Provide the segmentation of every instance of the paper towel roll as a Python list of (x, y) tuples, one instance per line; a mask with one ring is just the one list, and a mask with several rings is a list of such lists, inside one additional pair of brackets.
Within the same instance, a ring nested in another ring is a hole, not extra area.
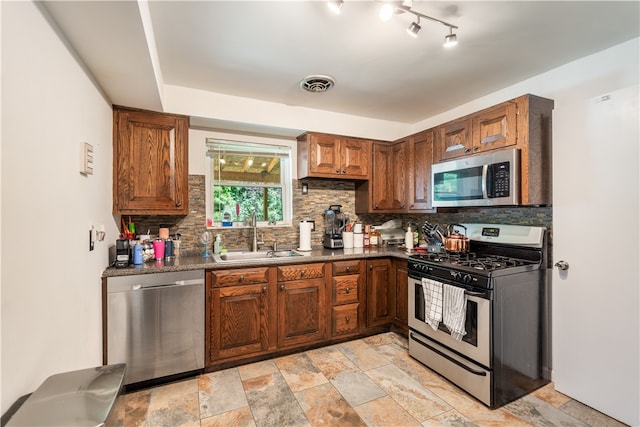
[(355, 233), (354, 236), (354, 248), (363, 248), (364, 244), (363, 234), (361, 233)]
[(314, 224), (313, 222), (305, 221), (301, 221), (299, 226), (300, 230), (300, 240), (298, 250), (307, 251), (311, 250), (311, 232), (313, 228)]

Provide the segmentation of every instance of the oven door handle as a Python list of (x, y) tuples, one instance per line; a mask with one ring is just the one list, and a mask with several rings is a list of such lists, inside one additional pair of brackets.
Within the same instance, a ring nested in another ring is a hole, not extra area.
[(426, 347), (437, 354), (462, 368), (467, 371), (475, 375), (481, 376), (485, 376), (488, 374), (484, 371), (479, 370), (473, 369), (465, 364), (453, 358), (434, 347), (419, 339), (412, 333), (410, 333), (410, 338), (422, 345)]
[(486, 298), (486, 294), (485, 293), (466, 291), (465, 289), (465, 295), (470, 296), (478, 297), (482, 298)]

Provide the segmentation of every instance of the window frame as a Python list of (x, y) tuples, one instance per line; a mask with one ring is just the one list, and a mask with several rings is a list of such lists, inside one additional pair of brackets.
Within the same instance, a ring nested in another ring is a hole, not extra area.
[[(221, 221), (214, 221), (213, 198), (213, 187), (216, 183), (214, 172), (216, 153), (214, 148), (215, 144), (236, 147), (236, 151), (241, 152), (261, 154), (267, 152), (276, 152), (280, 154), (281, 164), (280, 183), (276, 184), (270, 183), (249, 183), (247, 187), (282, 188), (282, 198), (283, 220), (272, 222), (265, 220), (256, 222), (258, 227), (291, 227), (293, 222), (293, 181), (294, 167), (293, 163), (294, 151), (292, 145), (262, 142), (233, 140), (225, 138), (216, 138), (206, 137), (205, 142), (205, 183), (206, 225), (207, 229), (249, 228), (249, 225), (242, 221), (240, 223), (234, 221), (232, 226), (223, 226)], [(238, 186), (238, 182), (232, 181), (220, 181), (221, 185)]]

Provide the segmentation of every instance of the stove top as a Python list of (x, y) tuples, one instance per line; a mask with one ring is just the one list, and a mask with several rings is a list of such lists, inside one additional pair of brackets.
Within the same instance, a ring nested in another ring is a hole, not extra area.
[(479, 255), (474, 252), (461, 254), (453, 253), (434, 253), (418, 254), (410, 256), (411, 260), (437, 264), (446, 267), (454, 268), (458, 267), (469, 268), (479, 271), (485, 271), (489, 272), (514, 267), (519, 267), (529, 265), (535, 265), (539, 262), (498, 255)]

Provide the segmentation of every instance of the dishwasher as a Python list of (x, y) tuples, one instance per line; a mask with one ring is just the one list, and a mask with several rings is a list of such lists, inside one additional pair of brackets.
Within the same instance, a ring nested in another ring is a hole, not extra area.
[(113, 277), (107, 278), (106, 291), (106, 364), (127, 363), (124, 384), (129, 384), (197, 370), (204, 368), (204, 332), (205, 302), (204, 287), (205, 275), (203, 270), (157, 273)]

